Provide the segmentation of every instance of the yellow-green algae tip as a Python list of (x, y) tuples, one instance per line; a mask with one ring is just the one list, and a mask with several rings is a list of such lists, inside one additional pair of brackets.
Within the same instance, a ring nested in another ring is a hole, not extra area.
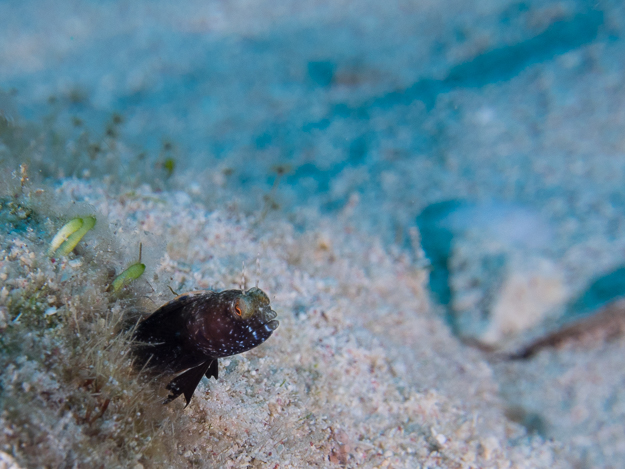
[[(79, 222), (72, 225), (67, 231), (68, 235), (65, 240), (56, 251), (56, 248), (52, 253), (56, 252), (60, 255), (66, 255), (73, 251), (73, 250), (87, 232), (91, 230), (96, 225), (96, 218), (92, 216), (81, 218), (74, 218), (60, 230), (62, 231), (72, 223), (78, 220)], [(54, 243), (58, 235), (53, 240), (51, 250), (54, 246)], [(69, 231), (73, 229), (73, 231)]]
[(80, 229), (83, 225), (83, 218), (74, 218), (66, 223), (56, 234), (51, 242), (50, 247), (48, 251), (48, 255), (52, 255), (68, 238), (71, 235)]
[(129, 283), (134, 280), (140, 277), (144, 272), (146, 267), (145, 264), (140, 263), (136, 263), (127, 268), (126, 270), (116, 277), (112, 283), (113, 290), (116, 292)]

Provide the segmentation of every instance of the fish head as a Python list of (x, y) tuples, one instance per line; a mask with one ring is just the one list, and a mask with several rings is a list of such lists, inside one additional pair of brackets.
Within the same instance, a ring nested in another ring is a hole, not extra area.
[(219, 357), (234, 355), (251, 349), (259, 345), (269, 338), (279, 325), (276, 312), (272, 310), (268, 296), (258, 288), (252, 288), (246, 291), (232, 290), (220, 292), (209, 298), (196, 310), (197, 314), (192, 322), (193, 333), (201, 347), (208, 356)]

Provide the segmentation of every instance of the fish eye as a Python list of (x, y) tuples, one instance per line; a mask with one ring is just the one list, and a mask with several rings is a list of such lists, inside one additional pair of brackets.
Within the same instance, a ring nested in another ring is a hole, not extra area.
[(248, 306), (245, 302), (240, 299), (237, 299), (234, 303), (233, 307), (232, 314), (236, 317), (244, 319), (247, 319), (248, 311)]

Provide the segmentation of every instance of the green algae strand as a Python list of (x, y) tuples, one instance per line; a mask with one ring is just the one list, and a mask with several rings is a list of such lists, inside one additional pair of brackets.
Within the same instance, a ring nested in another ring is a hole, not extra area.
[(126, 270), (116, 277), (112, 283), (113, 290), (116, 292), (120, 290), (124, 286), (140, 277), (144, 273), (146, 266), (142, 263), (136, 263), (127, 268)]
[(54, 254), (59, 247), (73, 234), (79, 230), (83, 225), (83, 218), (74, 218), (66, 223), (56, 234), (51, 242), (49, 250), (48, 255)]
[(95, 226), (96, 222), (96, 218), (92, 216), (88, 217), (80, 218), (82, 222), (81, 226), (68, 237), (61, 245), (56, 252), (61, 256), (67, 255), (74, 250), (74, 249), (87, 232), (88, 232)]

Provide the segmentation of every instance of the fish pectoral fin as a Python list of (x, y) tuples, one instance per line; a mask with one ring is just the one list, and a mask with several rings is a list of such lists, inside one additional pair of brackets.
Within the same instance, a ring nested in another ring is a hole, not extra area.
[(198, 366), (188, 370), (179, 375), (171, 381), (169, 383), (166, 387), (166, 389), (172, 392), (163, 403), (166, 404), (172, 401), (182, 394), (184, 394), (186, 403), (185, 408), (188, 406), (196, 388), (204, 375), (212, 364), (212, 360), (207, 360), (207, 361)]
[(212, 376), (213, 377), (218, 380), (218, 359), (216, 358), (211, 361), (211, 362), (208, 369), (205, 374), (205, 375), (209, 380)]

